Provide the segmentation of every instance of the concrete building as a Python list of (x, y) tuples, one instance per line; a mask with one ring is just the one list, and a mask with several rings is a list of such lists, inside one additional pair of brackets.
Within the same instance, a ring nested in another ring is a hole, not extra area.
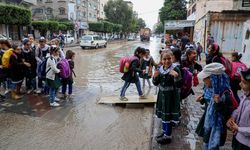
[(104, 10), (104, 6), (107, 4), (108, 0), (100, 0), (99, 8), (99, 12), (98, 17), (100, 19), (106, 19), (106, 18)]
[(250, 13), (250, 2), (245, 0), (237, 0), (239, 1), (231, 0), (190, 0), (187, 15), (187, 20), (195, 20), (195, 23), (193, 39), (196, 42), (200, 42), (205, 47), (207, 47), (207, 37), (209, 33), (214, 37), (215, 41), (221, 46), (221, 50), (225, 52), (238, 51), (242, 49), (242, 33), (244, 26), (244, 24), (250, 17), (248, 14)]
[(33, 5), (36, 5), (36, 0), (0, 0), (0, 2), (9, 3), (20, 4), (25, 5), (29, 7)]

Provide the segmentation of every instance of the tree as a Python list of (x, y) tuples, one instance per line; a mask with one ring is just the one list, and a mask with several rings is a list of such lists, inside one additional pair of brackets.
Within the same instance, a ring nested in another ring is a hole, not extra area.
[(104, 30), (104, 23), (102, 22), (90, 22), (89, 25), (89, 30), (92, 31), (99, 32), (103, 32)]
[(186, 1), (184, 0), (165, 0), (164, 5), (160, 10), (159, 15), (160, 13), (160, 19), (163, 24), (164, 24), (164, 21), (169, 20), (179, 20), (186, 19), (187, 13), (186, 15), (187, 10), (186, 5)]
[(47, 21), (32, 21), (32, 25), (34, 28), (35, 29), (39, 31), (41, 35), (42, 36), (46, 36), (46, 32), (48, 31), (48, 26), (49, 26)]
[(104, 7), (104, 11), (108, 21), (117, 24), (121, 24), (122, 26), (122, 31), (124, 32), (128, 32), (129, 30), (130, 23), (132, 19), (133, 12), (131, 8), (122, 0), (109, 0), (105, 6)]
[(157, 34), (165, 33), (164, 32), (164, 27), (162, 23), (161, 23), (157, 24), (157, 25), (154, 32)]
[(141, 18), (139, 18), (138, 21), (138, 27), (139, 29), (147, 27), (146, 26), (146, 25), (145, 21)]
[(31, 22), (31, 11), (29, 9), (18, 6), (7, 4), (0, 3), (0, 24), (18, 25), (29, 25)]

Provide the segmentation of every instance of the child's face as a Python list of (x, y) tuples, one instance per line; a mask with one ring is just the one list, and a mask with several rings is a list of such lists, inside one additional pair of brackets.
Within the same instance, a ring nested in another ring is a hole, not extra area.
[(140, 53), (138, 54), (140, 58), (143, 58), (145, 55), (146, 54)]
[(172, 57), (172, 62), (175, 63), (176, 61), (176, 59), (174, 55)]
[(234, 56), (232, 56), (231, 59), (231, 61), (236, 61), (236, 57)]
[(149, 52), (146, 52), (145, 57), (148, 58), (150, 54)]
[(21, 48), (19, 47), (14, 50), (14, 51), (19, 54), (21, 54)]
[(168, 68), (172, 63), (172, 59), (170, 54), (168, 54), (164, 53), (162, 57), (162, 60), (161, 61), (165, 68)]
[(246, 91), (244, 92), (249, 92), (250, 90), (250, 83), (246, 81), (243, 77), (241, 77), (240, 88), (241, 86), (242, 90)]
[(190, 61), (195, 61), (197, 56), (197, 54), (195, 50), (193, 50), (189, 56), (188, 56)]
[(211, 86), (212, 88), (212, 83), (210, 79), (210, 77), (206, 77), (208, 78), (204, 78), (203, 81), (206, 87), (210, 88)]
[(75, 55), (73, 55), (72, 58), (73, 61), (75, 59)]
[(33, 37), (29, 37), (29, 40), (31, 44), (33, 43), (34, 39)]

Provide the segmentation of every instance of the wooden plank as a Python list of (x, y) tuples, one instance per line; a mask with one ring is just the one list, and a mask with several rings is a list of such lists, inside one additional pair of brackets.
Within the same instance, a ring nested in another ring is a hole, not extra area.
[(151, 95), (149, 96), (148, 96), (144, 99), (140, 99), (139, 96), (126, 96), (128, 99), (128, 101), (121, 101), (119, 98), (119, 96), (111, 96), (101, 97), (99, 101), (98, 100), (98, 104), (136, 104), (151, 103), (155, 103), (156, 101), (156, 96)]

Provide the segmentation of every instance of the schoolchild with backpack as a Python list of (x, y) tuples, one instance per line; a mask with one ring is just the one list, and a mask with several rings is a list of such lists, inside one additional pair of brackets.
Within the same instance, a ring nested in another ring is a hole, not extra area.
[(37, 62), (35, 57), (35, 53), (31, 47), (31, 44), (29, 39), (24, 39), (23, 41), (22, 52), (22, 56), (24, 61), (30, 63), (28, 64), (32, 64), (29, 67), (27, 66), (24, 67), (24, 75), (26, 83), (26, 88), (27, 94), (29, 94), (34, 91), (36, 90), (36, 86), (37, 66)]
[(11, 96), (13, 99), (17, 100), (22, 98), (21, 93), (21, 87), (24, 77), (24, 71), (23, 73), (24, 67), (31, 67), (31, 64), (27, 62), (24, 61), (21, 52), (22, 54), (22, 50), (20, 46), (14, 45), (11, 47), (13, 48), (13, 52), (10, 56), (9, 60), (10, 78), (12, 83), (12, 87)]
[(146, 70), (145, 74), (140, 74), (140, 76), (143, 80), (143, 89), (145, 86), (145, 80), (147, 80), (149, 87), (149, 88), (153, 87), (151, 86), (151, 82), (150, 80), (152, 76), (153, 67), (158, 65), (154, 62), (154, 60), (152, 56), (150, 56), (150, 52), (149, 49), (144, 50), (146, 51), (146, 55), (142, 58), (141, 59), (140, 64), (141, 62), (141, 68), (142, 70)]
[(59, 56), (59, 48), (55, 46), (52, 45), (50, 51), (50, 55), (47, 60), (46, 65), (46, 83), (49, 89), (49, 100), (50, 106), (55, 107), (59, 106), (59, 103), (56, 102), (56, 97), (58, 89), (61, 85), (61, 81), (59, 75), (60, 71), (57, 67), (58, 60)]
[(240, 85), (243, 91), (244, 91), (244, 95), (241, 99), (239, 107), (235, 110), (234, 111), (231, 117), (227, 122), (227, 125), (234, 135), (232, 142), (232, 146), (233, 150), (250, 150), (250, 69), (249, 69), (245, 71), (241, 71), (241, 80)]
[[(134, 56), (129, 58), (130, 60), (124, 65), (123, 65), (122, 61), (123, 63), (125, 59), (122, 59), (120, 60), (120, 72), (124, 72), (123, 77), (122, 75), (122, 80), (126, 81), (125, 82), (122, 88), (120, 95), (120, 100), (123, 101), (128, 101), (128, 100), (125, 96), (126, 91), (128, 87), (129, 87), (131, 83), (135, 83), (137, 88), (138, 93), (140, 98), (145, 98), (144, 94), (142, 93), (140, 81), (138, 76), (137, 73), (140, 73), (145, 74), (146, 70), (141, 70), (140, 67), (140, 59), (143, 58), (146, 53), (145, 49), (140, 47), (137, 47), (134, 53)], [(125, 73), (124, 71), (121, 71), (125, 69)], [(121, 66), (125, 66), (123, 67), (121, 67)], [(127, 72), (126, 70), (127, 67)]]
[(161, 119), (162, 121), (162, 128), (163, 132), (156, 137), (156, 141), (160, 144), (167, 144), (171, 142), (172, 136), (172, 127), (173, 125), (177, 125), (179, 123), (180, 107), (180, 92), (177, 90), (180, 88), (181, 84), (181, 73), (177, 65), (173, 64), (172, 61), (173, 54), (171, 50), (167, 50), (169, 51), (163, 51), (161, 55), (161, 60), (162, 66), (158, 69), (160, 70), (155, 71), (153, 78), (153, 83), (154, 85), (159, 87), (158, 96), (157, 94), (156, 113), (157, 117)]
[[(236, 109), (238, 105), (237, 102), (233, 96), (233, 94), (230, 89), (230, 81), (228, 77), (225, 72), (225, 68), (222, 64), (218, 63), (212, 63), (205, 66), (202, 71), (198, 74), (198, 78), (202, 80), (207, 88), (211, 88), (212, 90), (205, 91), (207, 95), (208, 101), (208, 105), (207, 107), (203, 126), (201, 125), (199, 126), (202, 133), (203, 141), (203, 149), (206, 150), (215, 149), (219, 149), (219, 147), (224, 145), (226, 140), (227, 134), (226, 122), (230, 117), (234, 109)], [(202, 102), (202, 96), (197, 100)]]
[(46, 67), (46, 63), (47, 59), (46, 59), (49, 55), (50, 46), (46, 44), (46, 39), (43, 37), (42, 36), (39, 40), (39, 44), (36, 50), (35, 54), (37, 62), (37, 68), (38, 84), (38, 88), (36, 92), (38, 94), (39, 94), (43, 91), (46, 94), (47, 89), (44, 83), (46, 78), (46, 74), (44, 72), (46, 71), (44, 71)]
[[(66, 61), (69, 63), (67, 64), (66, 62), (63, 66), (63, 64), (57, 68), (59, 68), (60, 69), (61, 67), (61, 72), (60, 70), (62, 81), (62, 93), (65, 99), (66, 98), (70, 99), (72, 97), (73, 83), (74, 82), (73, 79), (73, 74), (75, 77), (74, 69), (74, 65), (75, 53), (73, 51), (69, 50), (66, 53)], [(68, 87), (68, 96), (66, 95), (67, 85)]]
[(243, 71), (247, 70), (247, 66), (242, 62), (240, 60), (242, 56), (242, 54), (237, 53), (239, 52), (234, 52), (234, 54), (233, 52), (231, 56), (232, 72), (230, 78), (230, 82), (231, 88), (233, 92), (236, 99), (237, 99), (238, 103), (240, 103), (240, 99), (237, 92), (239, 91), (237, 90), (241, 90), (241, 89), (240, 85), (239, 85), (241, 81), (241, 77), (240, 72)]
[[(188, 74), (192, 73), (192, 80), (193, 80), (191, 84), (192, 86), (196, 86), (200, 83), (199, 82), (197, 75), (201, 70), (202, 72), (202, 67), (198, 62), (197, 64), (196, 57), (197, 59), (197, 54), (196, 50), (192, 47), (186, 49), (186, 54), (185, 54), (186, 56), (184, 60), (182, 60), (182, 67), (186, 69), (182, 69), (186, 72), (183, 72), (188, 75)], [(195, 95), (194, 94), (194, 92), (191, 88), (190, 93), (184, 94), (186, 95), (182, 94), (181, 93), (182, 99), (183, 99), (190, 95), (191, 94)], [(184, 82), (187, 81), (185, 78)]]

